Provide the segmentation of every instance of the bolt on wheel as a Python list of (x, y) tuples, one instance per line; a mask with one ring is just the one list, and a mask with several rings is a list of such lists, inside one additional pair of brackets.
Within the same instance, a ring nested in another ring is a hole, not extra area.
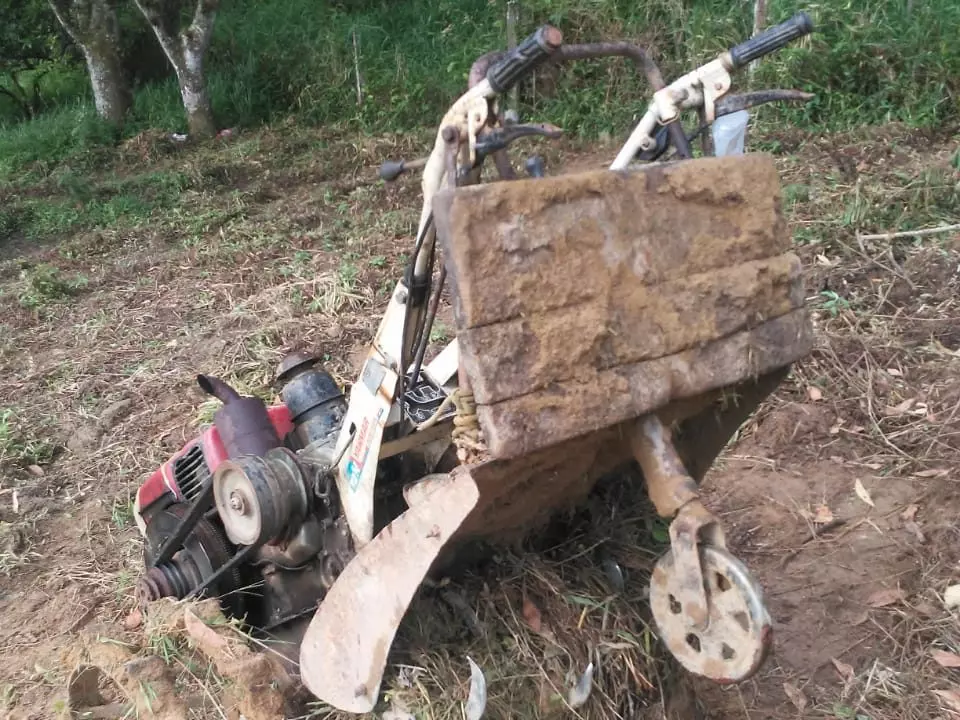
[(727, 551), (710, 545), (700, 545), (699, 552), (708, 611), (706, 624), (699, 628), (685, 612), (679, 599), (685, 595), (681, 577), (674, 570), (673, 554), (669, 550), (656, 564), (651, 578), (650, 593), (651, 610), (662, 640), (668, 649), (687, 670), (722, 683), (738, 682), (752, 676), (764, 661), (771, 645), (772, 635), (771, 620), (763, 602), (762, 591), (745, 566)]

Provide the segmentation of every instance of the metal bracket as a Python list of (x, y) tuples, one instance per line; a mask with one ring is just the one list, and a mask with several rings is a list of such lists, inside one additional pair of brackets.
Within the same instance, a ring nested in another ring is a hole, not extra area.
[(723, 549), (726, 547), (722, 530), (716, 517), (706, 509), (699, 500), (693, 500), (682, 508), (670, 525), (669, 532), (677, 582), (673, 593), (683, 612), (697, 629), (705, 630), (709, 623), (709, 609), (703, 568), (701, 562), (700, 543)]
[(489, 103), (487, 98), (479, 97), (472, 100), (467, 108), (468, 167), (473, 167), (476, 163), (476, 147), (478, 135), (486, 124), (489, 114)]
[(725, 549), (725, 541), (718, 519), (708, 511), (700, 500), (697, 485), (684, 466), (672, 442), (669, 431), (657, 416), (651, 414), (638, 420), (630, 439), (632, 450), (644, 474), (649, 497), (662, 517), (673, 517), (669, 530), (678, 590), (674, 593), (684, 612), (698, 629), (706, 628), (709, 612), (698, 545), (702, 542)]

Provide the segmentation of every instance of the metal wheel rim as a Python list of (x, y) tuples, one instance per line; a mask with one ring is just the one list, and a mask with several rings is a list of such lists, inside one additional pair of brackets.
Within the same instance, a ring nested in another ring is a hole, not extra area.
[(704, 630), (698, 630), (679, 608), (673, 594), (677, 580), (673, 572), (673, 555), (668, 551), (658, 562), (651, 577), (650, 596), (651, 608), (661, 639), (670, 651), (688, 671), (725, 683), (739, 682), (753, 675), (760, 667), (768, 654), (772, 639), (772, 623), (763, 601), (762, 591), (745, 566), (726, 550), (711, 546), (700, 546), (701, 563), (706, 579), (709, 624)]

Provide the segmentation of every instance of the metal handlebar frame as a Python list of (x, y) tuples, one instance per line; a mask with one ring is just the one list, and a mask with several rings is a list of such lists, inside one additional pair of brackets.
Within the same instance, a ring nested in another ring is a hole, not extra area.
[[(744, 57), (754, 58), (773, 51), (812, 31), (812, 22), (803, 12), (724, 53), (713, 60), (667, 85), (658, 66), (643, 47), (627, 42), (603, 42), (562, 46), (562, 37), (557, 29), (544, 25), (510, 52), (488, 52), (475, 61), (469, 72), (468, 90), (449, 108), (440, 125), (432, 152), (423, 164), (422, 190), (423, 200), (415, 250), (408, 278), (412, 288), (429, 287), (435, 255), (435, 231), (432, 221), (432, 200), (451, 171), (455, 175), (448, 182), (457, 183), (457, 167), (466, 167), (469, 171), (460, 184), (479, 181), (479, 166), (487, 152), (478, 154), (478, 137), (496, 128), (501, 120), (496, 114), (496, 101), (501, 94), (543, 63), (560, 63), (617, 56), (630, 58), (655, 90), (652, 102), (609, 169), (624, 169), (642, 152), (658, 156), (657, 127), (665, 127), (671, 144), (681, 160), (692, 157), (690, 141), (717, 117), (739, 107), (777, 99), (789, 100), (808, 99), (808, 95), (794, 91), (768, 91), (739, 102), (716, 104), (729, 91), (732, 81), (730, 73), (742, 67)], [(405, 332), (404, 350), (412, 342), (416, 348), (422, 339), (425, 298), (419, 292), (417, 302), (407, 306), (413, 314), (409, 337)], [(706, 123), (688, 138), (680, 121), (681, 111), (699, 109)], [(491, 153), (503, 180), (517, 177), (503, 147)], [(393, 164), (385, 174), (395, 177), (416, 162)], [(455, 131), (458, 137), (460, 163), (447, 140)]]

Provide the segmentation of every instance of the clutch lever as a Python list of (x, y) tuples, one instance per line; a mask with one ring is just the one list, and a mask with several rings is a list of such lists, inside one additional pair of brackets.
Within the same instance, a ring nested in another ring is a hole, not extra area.
[(562, 136), (563, 130), (556, 126), (546, 123), (531, 123), (527, 124), (509, 124), (504, 127), (490, 130), (477, 137), (476, 146), (476, 151), (478, 163), (487, 156), (495, 152), (505, 149), (514, 141), (522, 137), (545, 137), (549, 139), (556, 139)]

